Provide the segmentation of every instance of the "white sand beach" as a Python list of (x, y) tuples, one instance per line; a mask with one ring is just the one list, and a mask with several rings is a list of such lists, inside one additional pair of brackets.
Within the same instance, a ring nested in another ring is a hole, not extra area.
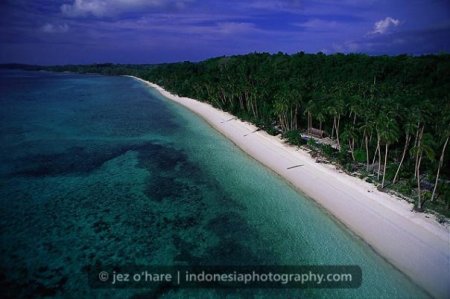
[[(392, 195), (378, 191), (375, 186), (337, 170), (333, 165), (318, 163), (305, 151), (286, 144), (278, 137), (271, 136), (263, 131), (254, 132), (257, 128), (251, 124), (238, 120), (232, 115), (214, 108), (208, 104), (191, 99), (174, 95), (156, 85), (134, 77), (156, 89), (164, 96), (186, 107), (200, 116), (244, 151), (291, 183), (303, 193), (313, 199), (337, 219), (371, 246), (378, 253), (436, 298), (450, 298), (450, 228), (437, 223), (433, 216), (412, 212), (412, 205)], [(297, 165), (303, 166), (288, 169), (288, 168)]]

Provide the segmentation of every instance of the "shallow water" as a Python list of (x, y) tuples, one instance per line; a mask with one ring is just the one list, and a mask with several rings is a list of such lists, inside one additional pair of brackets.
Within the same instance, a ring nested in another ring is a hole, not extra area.
[[(0, 170), (1, 288), (6, 297), (66, 296), (73, 297), (178, 297), (182, 295), (209, 297), (237, 297), (250, 295), (272, 298), (276, 296), (314, 298), (318, 297), (389, 298), (428, 297), (416, 285), (376, 254), (364, 243), (334, 220), (311, 200), (299, 194), (284, 181), (249, 157), (198, 117), (132, 78), (16, 71), (1, 71), (0, 76)], [(86, 271), (93, 265), (156, 265), (193, 264), (216, 265), (360, 265), (364, 281), (359, 289), (294, 289), (280, 290), (172, 289), (162, 286), (150, 289), (91, 289), (88, 284)]]

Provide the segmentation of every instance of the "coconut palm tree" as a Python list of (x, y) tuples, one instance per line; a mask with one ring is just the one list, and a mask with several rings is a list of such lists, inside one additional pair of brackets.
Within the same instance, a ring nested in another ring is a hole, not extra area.
[(411, 150), (413, 154), (417, 157), (417, 164), (415, 170), (417, 180), (418, 200), (416, 208), (420, 211), (423, 209), (423, 204), (421, 196), (420, 181), (420, 169), (423, 156), (424, 154), (431, 162), (434, 158), (434, 152), (432, 148), (433, 138), (430, 133), (424, 133), (424, 127), (422, 126), (419, 133), (417, 143)]
[(326, 118), (325, 119), (325, 114), (323, 110), (321, 105), (318, 107), (320, 108), (316, 115), (316, 117), (319, 122), (319, 130), (322, 131), (322, 125)]
[(450, 104), (449, 106), (448, 104), (447, 109), (442, 110), (442, 116), (440, 119), (443, 121), (442, 126), (440, 126), (441, 132), (441, 140), (445, 140), (442, 149), (439, 161), (438, 166), (435, 182), (431, 198), (431, 201), (433, 201), (435, 196), (436, 191), (439, 180), (440, 171), (443, 165), (444, 161), (444, 155), (449, 141), (450, 135)]
[(442, 150), (439, 161), (438, 168), (436, 176), (436, 178), (432, 194), (431, 199), (431, 201), (433, 201), (435, 196), (436, 191), (439, 180), (440, 170), (442, 167), (444, 161), (444, 157), (445, 151), (447, 147), (449, 139), (450, 134), (447, 134)]
[(359, 129), (361, 131), (364, 138), (364, 142), (366, 151), (366, 170), (368, 173), (369, 169), (370, 162), (369, 151), (369, 137), (373, 132), (375, 128), (375, 124), (374, 115), (371, 111), (372, 110), (367, 110), (366, 114), (364, 115), (364, 119), (362, 124)]
[(283, 132), (288, 130), (288, 124), (287, 115), (288, 107), (287, 102), (284, 97), (283, 98), (281, 94), (277, 94), (275, 97), (274, 107), (274, 111), (278, 118), (279, 123)]
[(381, 163), (381, 136), (380, 131), (381, 133), (382, 128), (381, 128), (385, 119), (384, 115), (381, 115), (380, 117), (379, 115), (375, 122), (375, 129), (377, 137), (377, 145), (375, 150), (374, 159), (373, 163), (371, 164), (375, 163), (375, 160), (378, 154), (378, 166), (377, 175), (377, 179), (378, 181), (380, 177)]
[(274, 98), (275, 99), (274, 106), (274, 110), (278, 118), (283, 131), (297, 129), (297, 121), (298, 111), (300, 107), (301, 101), (301, 96), (297, 89), (292, 89), (287, 85), (283, 85), (280, 90), (275, 93)]
[(342, 114), (344, 113), (345, 105), (343, 97), (341, 96), (341, 92), (335, 92), (333, 96), (333, 100), (329, 101), (330, 105), (328, 107), (328, 112), (333, 118), (333, 124), (331, 138), (335, 137), (334, 136), (334, 132), (336, 132), (336, 140), (338, 148), (340, 147), (340, 140), (339, 136), (340, 130), (340, 119)]
[(316, 105), (315, 101), (311, 100), (309, 101), (308, 101), (307, 105), (306, 105), (304, 113), (307, 114), (307, 133), (309, 134), (312, 127), (312, 115), (316, 108)]
[(385, 143), (385, 151), (384, 164), (382, 181), (381, 188), (384, 188), (385, 179), (387, 163), (388, 155), (388, 151), (389, 145), (398, 140), (399, 135), (399, 131), (398, 126), (396, 120), (392, 116), (388, 116), (385, 121), (381, 127), (380, 136), (381, 140)]
[(410, 143), (412, 134), (417, 130), (417, 117), (415, 116), (414, 115), (411, 111), (409, 116), (406, 120), (406, 122), (403, 127), (403, 130), (405, 134), (405, 142), (403, 148), (402, 156), (400, 161), (392, 183), (393, 184), (395, 184), (397, 180), (398, 176), (406, 155), (409, 144)]
[(350, 151), (352, 158), (353, 161), (355, 161), (354, 150), (354, 141), (357, 137), (357, 131), (352, 125), (348, 124), (344, 127), (341, 137), (342, 141), (342, 145), (343, 144), (347, 143), (348, 147), (349, 152)]

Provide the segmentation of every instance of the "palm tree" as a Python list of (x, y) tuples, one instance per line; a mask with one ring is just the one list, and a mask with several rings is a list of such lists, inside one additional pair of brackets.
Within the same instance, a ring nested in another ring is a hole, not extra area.
[(370, 160), (369, 153), (369, 137), (372, 133), (375, 127), (375, 123), (373, 119), (373, 115), (369, 109), (365, 114), (364, 121), (361, 127), (359, 128), (363, 135), (364, 139), (365, 146), (366, 152), (366, 170), (368, 173), (369, 169)]
[(356, 122), (356, 119), (358, 115), (362, 112), (361, 109), (361, 99), (357, 96), (352, 96), (354, 97), (350, 97), (349, 110), (349, 118), (352, 118), (353, 115), (353, 121), (352, 119), (353, 126)]
[[(352, 123), (353, 129), (352, 140), (350, 141), (352, 149), (354, 147), (356, 135), (355, 131), (356, 129), (356, 123), (357, 117), (364, 114), (362, 98), (357, 95), (353, 95), (355, 96), (350, 97), (349, 110), (349, 117), (351, 118), (353, 114), (353, 118)], [(347, 86), (347, 88), (351, 88), (351, 84)], [(353, 149), (352, 151), (352, 157), (353, 155)]]
[(438, 166), (435, 183), (434, 186), (431, 198), (431, 201), (433, 201), (435, 196), (436, 191), (439, 180), (440, 170), (442, 168), (444, 161), (444, 156), (448, 143), (450, 135), (450, 107), (446, 107), (448, 108), (442, 111), (442, 118), (443, 124), (441, 127), (441, 132), (442, 140), (445, 140), (441, 153), (439, 161)]
[(437, 173), (435, 182), (431, 198), (431, 201), (435, 200), (434, 199), (438, 183), (439, 180), (440, 170), (442, 167), (444, 160), (444, 156), (446, 148), (448, 144), (449, 138), (449, 134), (447, 134), (447, 137), (443, 146), (439, 161)]
[(354, 151), (355, 147), (355, 140), (358, 136), (357, 131), (354, 126), (351, 126), (348, 130), (347, 132), (349, 137), (349, 146), (351, 154), (353, 161), (355, 161)]
[(391, 117), (388, 116), (381, 129), (380, 136), (383, 141), (385, 144), (385, 155), (383, 173), (381, 188), (384, 188), (386, 169), (387, 165), (388, 153), (388, 149), (390, 144), (398, 140), (399, 132), (398, 126), (396, 121), (395, 118)]
[(418, 161), (415, 170), (415, 174), (417, 179), (418, 199), (417, 206), (417, 210), (421, 211), (423, 208), (423, 203), (421, 199), (420, 178), (420, 168), (424, 152), (425, 155), (430, 161), (434, 159), (434, 152), (431, 146), (433, 137), (428, 133), (424, 134), (424, 127), (422, 126), (419, 133), (417, 143), (411, 150), (413, 154), (415, 154), (417, 161)]
[(287, 116), (288, 106), (286, 101), (284, 97), (280, 94), (276, 94), (275, 96), (274, 111), (277, 116), (278, 116), (278, 120), (282, 130), (287, 132), (288, 128), (288, 123)]
[[(427, 113), (428, 111), (432, 111), (430, 107), (432, 107), (429, 101), (425, 100), (421, 102), (419, 106), (415, 108), (415, 111), (414, 111), (417, 123), (416, 130), (414, 145), (414, 147), (417, 147), (420, 134), (422, 133), (423, 134), (424, 127), (426, 122), (428, 121), (430, 117)], [(419, 155), (416, 155), (415, 162), (415, 170), (414, 177), (416, 178), (417, 173), (416, 169), (418, 168), (419, 160)]]
[(316, 115), (317, 119), (319, 122), (319, 130), (323, 131), (322, 130), (322, 125), (325, 120), (325, 115), (322, 110), (323, 110), (321, 106), (318, 106), (319, 110)]
[(378, 166), (377, 175), (377, 179), (378, 181), (380, 176), (381, 162), (381, 137), (380, 133), (382, 124), (384, 120), (383, 121), (382, 117), (378, 117), (378, 118), (376, 121), (375, 128), (377, 136), (377, 144), (374, 156), (374, 160), (372, 164), (375, 163), (375, 160), (378, 152)]
[(417, 119), (416, 121), (412, 115), (412, 117), (410, 116), (408, 120), (406, 122), (403, 128), (405, 133), (405, 141), (404, 145), (401, 159), (394, 177), (392, 184), (395, 184), (397, 180), (401, 167), (404, 161), (409, 144), (411, 140), (412, 133), (417, 130)]
[(339, 95), (342, 93), (338, 93), (333, 96), (333, 100), (330, 101), (330, 104), (328, 108), (328, 112), (333, 118), (333, 124), (331, 138), (335, 137), (334, 136), (334, 132), (336, 132), (336, 138), (338, 149), (340, 146), (339, 130), (340, 128), (340, 120), (341, 116), (344, 112), (344, 110), (345, 106), (343, 98)]
[(312, 114), (314, 110), (315, 112), (316, 105), (314, 101), (313, 100), (309, 100), (311, 101), (308, 101), (307, 105), (306, 105), (304, 113), (307, 114), (307, 133), (309, 134), (312, 127)]
[(351, 152), (352, 160), (355, 161), (354, 150), (354, 140), (357, 136), (357, 135), (356, 131), (352, 125), (347, 124), (344, 128), (342, 134), (342, 138), (343, 144), (348, 143), (350, 154)]
[(274, 99), (275, 97), (274, 109), (279, 119), (280, 124), (284, 132), (285, 131), (297, 129), (297, 120), (298, 112), (301, 101), (301, 96), (298, 90), (289, 88), (286, 84), (275, 94)]

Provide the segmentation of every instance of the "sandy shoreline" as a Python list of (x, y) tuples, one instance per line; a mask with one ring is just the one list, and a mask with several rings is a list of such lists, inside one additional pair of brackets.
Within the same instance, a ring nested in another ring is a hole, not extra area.
[[(450, 298), (450, 229), (438, 224), (435, 220), (423, 214), (411, 212), (411, 205), (388, 194), (378, 191), (375, 186), (356, 178), (340, 172), (333, 165), (319, 164), (304, 151), (285, 144), (282, 140), (263, 131), (254, 132), (257, 128), (251, 124), (235, 119), (233, 115), (214, 108), (208, 104), (191, 99), (170, 94), (158, 85), (133, 77), (156, 89), (164, 96), (186, 107), (203, 118), (212, 126), (232, 141), (245, 152), (286, 179), (305, 194), (311, 197), (390, 262), (436, 298)], [(299, 164), (304, 166), (286, 169)]]

